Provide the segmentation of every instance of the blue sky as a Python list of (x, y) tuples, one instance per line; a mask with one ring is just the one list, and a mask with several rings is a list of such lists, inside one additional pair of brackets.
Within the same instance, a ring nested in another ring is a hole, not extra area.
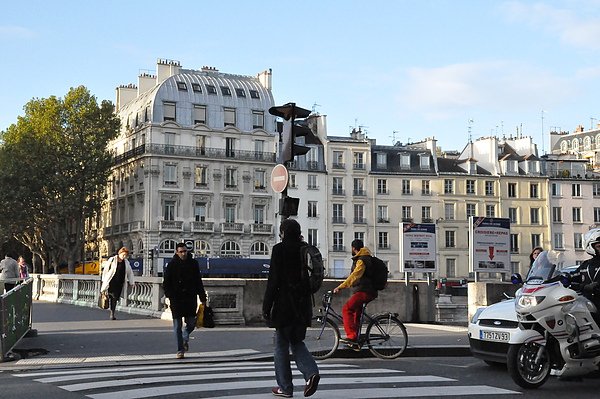
[(252, 76), (270, 67), (273, 72), (273, 92), (277, 105), (291, 101), (327, 116), (329, 135), (347, 136), (351, 128), (360, 126), (379, 144), (392, 144), (393, 138), (404, 143), (435, 136), (443, 150), (461, 150), (466, 145), (470, 124), (472, 137), (515, 135), (518, 129), (535, 140), (540, 150), (549, 150), (547, 137), (542, 145), (542, 135), (552, 129), (573, 130), (579, 123), (587, 129), (600, 122), (600, 0), (520, 1), (451, 0), (447, 1), (323, 1), (250, 1), (236, 0), (222, 1), (53, 0), (27, 0), (3, 4), (0, 20), (0, 131), (16, 121), (29, 99), (63, 95), (72, 87), (85, 84), (98, 99), (114, 100), (117, 85), (137, 82), (138, 73), (154, 69), (157, 57), (178, 60), (184, 68), (199, 69), (206, 64), (225, 72)]

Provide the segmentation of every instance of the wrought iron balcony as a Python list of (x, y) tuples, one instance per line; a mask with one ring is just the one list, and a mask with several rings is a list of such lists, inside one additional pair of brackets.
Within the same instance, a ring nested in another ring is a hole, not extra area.
[(332, 216), (332, 223), (337, 224), (345, 224), (346, 222), (344, 217), (338, 217), (334, 216), (333, 218)]
[(334, 252), (345, 252), (345, 246), (341, 245), (333, 245), (332, 250)]

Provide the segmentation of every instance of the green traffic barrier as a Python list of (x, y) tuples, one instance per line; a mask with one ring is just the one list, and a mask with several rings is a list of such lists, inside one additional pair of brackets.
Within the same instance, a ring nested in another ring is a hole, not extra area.
[(0, 346), (1, 350), (0, 355), (0, 361), (11, 360), (9, 354), (16, 344), (28, 333), (31, 327), (32, 289), (33, 278), (28, 279), (17, 285), (11, 290), (0, 296)]

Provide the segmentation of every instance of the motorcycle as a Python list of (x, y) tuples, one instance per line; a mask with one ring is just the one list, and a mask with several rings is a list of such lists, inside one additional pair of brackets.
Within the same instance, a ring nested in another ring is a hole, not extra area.
[[(525, 389), (534, 389), (543, 385), (552, 373), (560, 378), (578, 377), (597, 370), (600, 362), (600, 329), (592, 314), (597, 311), (593, 303), (575, 291), (571, 285), (570, 275), (557, 269), (557, 258), (553, 251), (545, 251), (538, 256), (531, 268), (523, 287), (518, 290), (515, 296), (515, 308), (519, 325), (519, 332), (510, 338), (507, 359), (507, 369), (514, 382)], [(513, 284), (523, 284), (523, 279), (518, 273), (511, 277)]]

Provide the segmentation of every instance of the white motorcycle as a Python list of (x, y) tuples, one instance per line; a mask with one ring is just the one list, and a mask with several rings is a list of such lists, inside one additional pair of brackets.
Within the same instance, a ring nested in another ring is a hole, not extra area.
[[(508, 372), (517, 385), (527, 389), (537, 388), (544, 384), (551, 373), (559, 377), (572, 377), (581, 376), (598, 369), (600, 361), (600, 331), (591, 314), (596, 311), (594, 304), (570, 288), (570, 279), (568, 274), (562, 274), (556, 269), (553, 251), (541, 253), (533, 264), (523, 287), (516, 293), (515, 305), (520, 331), (512, 336), (509, 342), (507, 361)], [(512, 278), (513, 283), (523, 283), (521, 276), (515, 273)]]

